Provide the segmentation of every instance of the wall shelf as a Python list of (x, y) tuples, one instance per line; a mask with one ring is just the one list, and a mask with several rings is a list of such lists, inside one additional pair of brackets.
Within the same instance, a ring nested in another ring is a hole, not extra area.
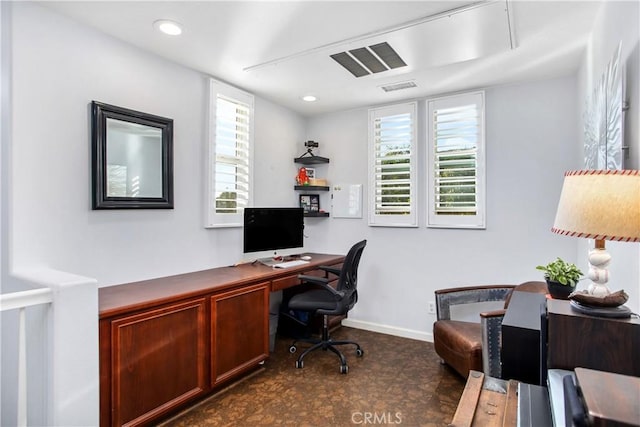
[[(315, 209), (319, 209), (320, 204), (319, 195), (300, 194), (300, 206), (305, 207), (304, 218), (326, 218), (330, 216), (329, 212), (313, 210), (315, 211), (308, 211), (309, 207), (315, 205)], [(307, 152), (296, 158), (294, 158), (294, 163), (306, 165), (313, 165), (328, 164), (331, 160), (325, 157), (317, 156), (312, 153), (311, 148), (308, 148)], [(330, 191), (330, 187), (327, 185), (295, 185), (294, 188), (297, 191), (301, 191), (306, 193), (311, 192), (326, 192)], [(304, 203), (303, 198), (307, 199)], [(320, 181), (324, 183), (324, 180)]]
[(305, 157), (304, 153), (301, 157), (294, 158), (294, 162), (297, 163), (308, 165), (315, 164), (325, 164), (330, 162), (330, 159), (325, 157), (318, 156), (312, 155)]
[(304, 191), (329, 191), (330, 187), (328, 186), (324, 186), (304, 185), (297, 185), (293, 187), (295, 190)]
[(329, 217), (331, 213), (327, 212), (305, 212), (304, 215), (304, 217)]

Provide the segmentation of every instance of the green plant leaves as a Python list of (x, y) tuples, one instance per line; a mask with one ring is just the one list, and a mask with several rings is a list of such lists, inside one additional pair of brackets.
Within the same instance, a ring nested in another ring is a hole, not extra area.
[(551, 262), (544, 266), (540, 265), (535, 268), (545, 272), (545, 278), (550, 281), (558, 282), (564, 285), (575, 286), (583, 275), (582, 271), (574, 264), (565, 262), (565, 261), (558, 257), (555, 261)]

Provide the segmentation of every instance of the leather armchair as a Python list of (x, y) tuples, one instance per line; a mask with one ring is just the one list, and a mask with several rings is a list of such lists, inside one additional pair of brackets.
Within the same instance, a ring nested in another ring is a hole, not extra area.
[[(442, 360), (466, 378), (470, 370), (482, 371), (486, 375), (501, 379), (501, 360), (500, 356), (501, 342), (501, 326), (513, 290), (528, 292), (547, 293), (547, 287), (545, 282), (526, 282), (517, 286), (511, 285), (490, 285), (444, 289), (435, 291), (437, 314), (437, 320), (434, 324), (433, 333), (435, 350)], [(451, 308), (456, 305), (477, 303), (489, 301), (504, 301), (502, 308), (491, 311), (478, 312), (478, 322), (463, 321), (452, 319)]]

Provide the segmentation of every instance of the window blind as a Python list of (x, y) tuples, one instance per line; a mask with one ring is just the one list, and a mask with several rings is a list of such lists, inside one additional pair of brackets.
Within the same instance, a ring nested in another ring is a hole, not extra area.
[(455, 96), (429, 102), (429, 166), (431, 181), (429, 185), (431, 192), (429, 199), (430, 206), (429, 225), (458, 226), (484, 226), (484, 149), (484, 113), (481, 93)]
[(215, 171), (215, 210), (217, 214), (237, 213), (249, 203), (249, 162), (250, 106), (218, 94), (216, 104), (216, 133), (215, 156), (216, 160)]
[(243, 225), (243, 210), (252, 203), (252, 170), (254, 99), (253, 95), (211, 79), (209, 98), (209, 124), (207, 152), (207, 166), (208, 170), (206, 190), (207, 201), (205, 215), (205, 227), (239, 227)]
[(433, 115), (435, 160), (434, 165), (435, 209), (438, 214), (475, 214), (477, 210), (476, 200), (477, 168), (477, 146), (479, 127), (479, 115), (475, 103), (452, 108), (436, 109)]
[(415, 103), (378, 109), (370, 111), (371, 140), (370, 145), (371, 160), (370, 165), (372, 206), (370, 220), (370, 225), (405, 226), (416, 225), (415, 178), (416, 174), (415, 155), (416, 134), (415, 123)]

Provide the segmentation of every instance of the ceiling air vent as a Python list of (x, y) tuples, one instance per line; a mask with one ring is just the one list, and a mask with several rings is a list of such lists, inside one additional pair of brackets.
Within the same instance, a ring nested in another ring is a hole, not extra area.
[(405, 66), (407, 65), (387, 42), (377, 44), (331, 55), (329, 56), (341, 65), (356, 77), (362, 77), (374, 73), (378, 73)]
[(389, 84), (390, 85), (380, 86), (381, 90), (382, 89), (386, 92), (390, 92), (405, 89), (413, 88), (417, 87), (417, 84), (413, 81), (406, 81), (404, 82)]

